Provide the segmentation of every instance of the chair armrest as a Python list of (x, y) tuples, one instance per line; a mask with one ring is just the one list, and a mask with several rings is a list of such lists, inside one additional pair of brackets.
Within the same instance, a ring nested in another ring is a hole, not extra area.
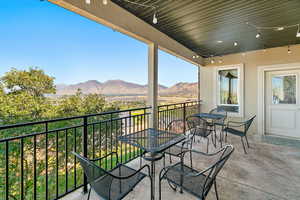
[(145, 165), (133, 173), (129, 175), (125, 176), (118, 176), (114, 175), (109, 172), (108, 173), (109, 175), (116, 179), (127, 179), (132, 177), (141, 171), (145, 168), (146, 168), (148, 172), (148, 176), (150, 176), (150, 167), (149, 165)]
[(245, 125), (247, 123), (243, 122), (229, 121), (228, 120), (226, 127), (241, 127)]
[(118, 153), (116, 152), (112, 152), (102, 157), (93, 159), (90, 159), (90, 161), (96, 162), (97, 161), (101, 161), (101, 160), (113, 155), (114, 153), (116, 155), (116, 159), (117, 165), (119, 164), (118, 157)]
[(223, 147), (217, 151), (212, 153), (206, 153), (192, 149), (191, 151), (190, 149), (191, 153), (195, 153), (200, 154), (206, 156), (213, 156), (218, 154), (229, 146), (230, 145), (227, 145)]

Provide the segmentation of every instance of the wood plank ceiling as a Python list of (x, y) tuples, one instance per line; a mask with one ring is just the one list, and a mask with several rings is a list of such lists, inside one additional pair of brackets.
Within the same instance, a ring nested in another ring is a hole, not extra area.
[[(112, 1), (135, 15), (145, 21), (192, 50), (204, 57), (208, 57), (212, 55), (219, 56), (228, 54), (274, 47), (296, 44), (300, 44), (300, 38), (296, 38), (297, 27), (288, 28), (281, 31), (271, 30), (260, 30), (261, 36), (258, 40), (256, 37), (257, 29), (246, 24), (247, 21), (257, 26), (280, 26), (296, 24), (300, 23), (300, 0), (132, 0), (130, 1), (157, 6), (158, 24), (152, 24), (153, 16), (153, 9), (129, 3), (123, 0), (112, 0)], [(239, 44), (236, 46), (233, 45), (235, 41)]]

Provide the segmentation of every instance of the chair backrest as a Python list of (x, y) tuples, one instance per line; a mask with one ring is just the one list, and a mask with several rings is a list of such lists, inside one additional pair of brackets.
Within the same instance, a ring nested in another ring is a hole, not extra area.
[(256, 116), (257, 115), (254, 116), (245, 122), (245, 132), (246, 134), (251, 125)]
[(207, 194), (216, 178), (216, 177), (223, 167), (233, 152), (234, 151), (234, 147), (231, 145), (227, 145), (222, 149), (224, 150), (218, 153), (221, 154), (217, 160), (212, 166), (210, 172), (209, 170), (208, 175), (205, 181), (205, 186), (203, 189), (204, 194)]
[(186, 123), (184, 120), (180, 119), (178, 120), (174, 120), (169, 123), (167, 127), (167, 130), (173, 133), (184, 134), (185, 134), (185, 129), (187, 128)]
[(224, 116), (223, 118), (218, 120), (214, 120), (215, 122), (224, 123), (225, 119), (226, 121), (227, 115), (227, 111), (226, 111), (222, 108), (220, 107), (218, 107), (213, 109), (208, 113), (213, 114), (219, 114)]
[(192, 117), (188, 117), (187, 120), (188, 127), (192, 135), (198, 135), (205, 136), (209, 134), (208, 122), (205, 119), (197, 117), (191, 116)]
[[(82, 167), (87, 178), (88, 182), (91, 186), (93, 188), (94, 188), (97, 193), (95, 186), (95, 181), (102, 177), (103, 175), (108, 174), (105, 170), (97, 166), (96, 164), (84, 157), (75, 152), (72, 152), (72, 154), (74, 154), (79, 161)], [(108, 190), (107, 192), (109, 192)], [(108, 189), (108, 186), (107, 187)]]

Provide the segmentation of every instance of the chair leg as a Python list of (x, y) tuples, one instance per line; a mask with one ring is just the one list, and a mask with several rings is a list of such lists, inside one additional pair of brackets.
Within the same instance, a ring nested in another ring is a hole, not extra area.
[(215, 191), (216, 197), (216, 199), (219, 200), (217, 188), (216, 181), (215, 179), (214, 184)]
[(250, 148), (247, 137), (245, 134), (246, 141), (248, 148)]
[(207, 138), (207, 152), (208, 154), (209, 144), (209, 138), (207, 136), (206, 140)]
[[(159, 200), (161, 200), (161, 179), (159, 179)], [(151, 198), (152, 200), (152, 196), (151, 194)], [(151, 182), (152, 182), (152, 181), (151, 180)]]
[(247, 154), (244, 143), (243, 138), (244, 137), (241, 137), (242, 145), (243, 145), (244, 153)]
[(211, 133), (211, 137), (212, 143), (216, 149), (216, 141), (214, 141), (214, 135), (213, 137), (214, 134), (213, 133), (215, 132)]
[(192, 157), (192, 152), (190, 150), (190, 160), (191, 168), (193, 168)]
[(87, 200), (89, 200), (90, 199), (91, 187), (90, 185), (90, 188), (88, 194)]
[(172, 163), (172, 157), (169, 153), (169, 162)]

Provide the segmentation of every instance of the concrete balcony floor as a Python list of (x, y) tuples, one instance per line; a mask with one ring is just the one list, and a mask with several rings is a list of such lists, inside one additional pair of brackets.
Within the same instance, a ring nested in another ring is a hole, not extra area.
[[(248, 149), (248, 154), (244, 154), (240, 139), (239, 137), (228, 135), (228, 143), (234, 144), (235, 151), (217, 178), (218, 190), (220, 200), (300, 200), (300, 148), (272, 144), (264, 142), (256, 141), (249, 136), (250, 149)], [(144, 179), (125, 199), (139, 200), (150, 199), (150, 186), (149, 179)], [(173, 191), (165, 181), (162, 184), (162, 199), (177, 200), (190, 200), (197, 199), (186, 192), (182, 194)], [(203, 169), (208, 166), (210, 161), (199, 156), (193, 156), (194, 167), (198, 169)], [(77, 200), (86, 199), (87, 195), (83, 195), (81, 189), (63, 198), (65, 200)], [(206, 151), (206, 141), (204, 140), (194, 144), (194, 148), (198, 150)], [(163, 160), (157, 162), (156, 167), (156, 175), (158, 175), (163, 165)], [(127, 164), (135, 168), (139, 168), (139, 159), (137, 159)], [(213, 187), (206, 199), (211, 200), (216, 199)], [(91, 200), (99, 199), (93, 191), (91, 194)], [(215, 149), (211, 143), (210, 148), (211, 153)], [(158, 181), (157, 183), (156, 195), (158, 198)], [(189, 163), (188, 154), (185, 162)], [(168, 156), (165, 163), (169, 165)], [(173, 163), (177, 161), (174, 157)]]

